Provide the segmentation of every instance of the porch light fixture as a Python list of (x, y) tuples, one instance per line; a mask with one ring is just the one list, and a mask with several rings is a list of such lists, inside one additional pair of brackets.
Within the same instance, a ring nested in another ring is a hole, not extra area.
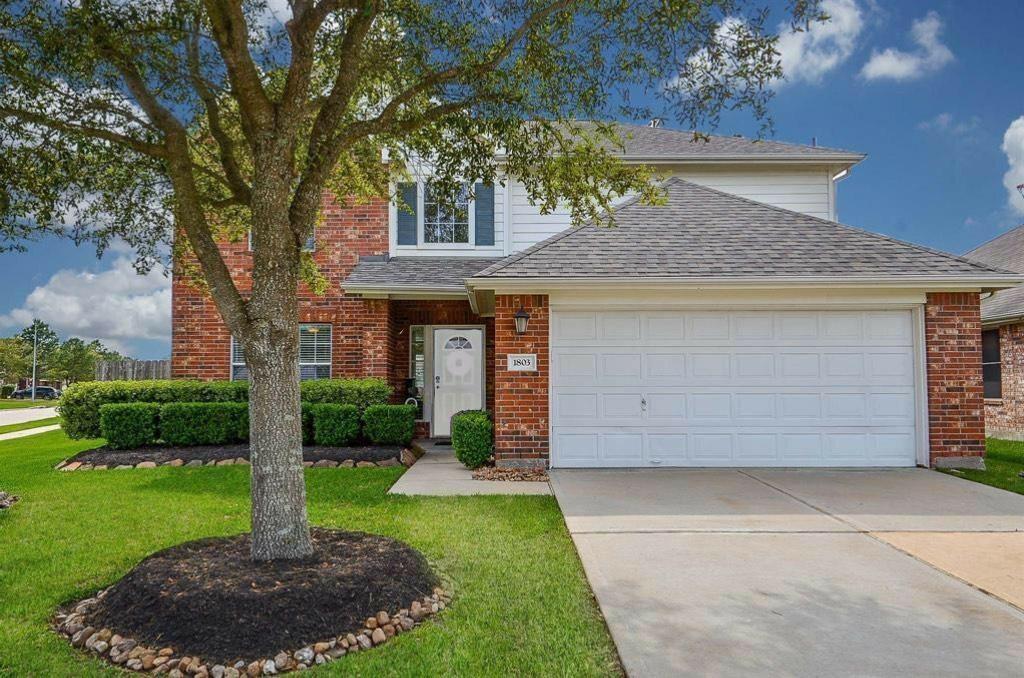
[(526, 333), (530, 317), (529, 313), (525, 311), (524, 307), (521, 305), (519, 309), (515, 312), (514, 317), (516, 333), (522, 335)]

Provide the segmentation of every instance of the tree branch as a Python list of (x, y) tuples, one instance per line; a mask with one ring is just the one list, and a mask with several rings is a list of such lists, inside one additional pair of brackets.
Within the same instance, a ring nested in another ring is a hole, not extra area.
[(165, 159), (168, 155), (165, 147), (161, 145), (142, 141), (107, 129), (61, 122), (40, 114), (10, 107), (0, 103), (0, 116), (7, 116), (16, 118), (25, 122), (46, 127), (53, 130), (73, 134), (79, 134), (121, 145), (153, 158)]
[(204, 105), (211, 134), (218, 145), (220, 163), (224, 169), (227, 185), (236, 200), (242, 203), (248, 203), (251, 199), (251, 190), (240, 169), (236, 157), (234, 142), (223, 127), (220, 112), (220, 106), (216, 96), (209, 87), (201, 72), (198, 33), (199, 22), (197, 17), (194, 29), (187, 42), (187, 58), (193, 86)]
[(248, 46), (248, 31), (240, 0), (203, 0), (211, 23), (214, 38), (226, 67), (233, 92), (239, 103), (243, 131), (251, 146), (255, 149), (257, 132), (266, 132), (272, 129), (274, 118), (273, 105), (265, 90), (258, 70), (252, 59)]

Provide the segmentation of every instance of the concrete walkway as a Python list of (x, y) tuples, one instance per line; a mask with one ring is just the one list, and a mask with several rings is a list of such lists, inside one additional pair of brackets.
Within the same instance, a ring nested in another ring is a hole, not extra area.
[(480, 481), (472, 479), (472, 472), (456, 460), (451, 446), (437, 446), (431, 441), (416, 441), (416, 444), (424, 449), (425, 453), (389, 490), (390, 494), (447, 496), (470, 495), (547, 495), (551, 493), (547, 482), (494, 481)]
[(884, 471), (750, 470), (664, 470), (644, 471), (553, 471), (551, 484), (626, 669), (631, 676), (997, 676), (1024, 675), (1024, 645), (1011, 641), (1024, 635), (1024, 613), (1015, 605), (1024, 574), (1024, 496), (921, 469)]
[(8, 440), (21, 438), (60, 429), (60, 424), (50, 425), (16, 431), (3, 434), (0, 434), (0, 442)]
[(32, 407), (30, 408), (24, 408), (4, 410), (0, 410), (0, 426), (15, 424), (55, 417), (57, 414), (55, 407)]

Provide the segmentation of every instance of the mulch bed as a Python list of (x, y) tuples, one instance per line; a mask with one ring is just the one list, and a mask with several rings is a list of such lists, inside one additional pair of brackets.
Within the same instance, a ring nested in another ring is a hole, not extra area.
[[(249, 458), (249, 446), (245, 444), (179, 447), (157, 446), (128, 450), (114, 450), (104, 447), (84, 451), (71, 458), (68, 462), (77, 462), (95, 465), (105, 465), (112, 468), (122, 465), (134, 466), (140, 463), (149, 461), (161, 464), (180, 459), (187, 461), (199, 459), (206, 463), (231, 459)], [(324, 460), (340, 462), (348, 460), (380, 462), (390, 458), (401, 458), (402, 446), (363, 446), (345, 447), (303, 446), (303, 460), (313, 462)]]
[(547, 482), (549, 477), (545, 470), (541, 469), (527, 468), (503, 467), (489, 467), (485, 466), (473, 471), (473, 480), (506, 481)]
[(249, 560), (250, 535), (199, 540), (173, 547), (150, 556), (109, 589), (86, 616), (85, 622), (98, 629), (104, 628), (156, 648), (172, 647), (176, 655), (200, 656), (206, 664), (225, 664), (262, 657), (272, 657), (283, 650), (300, 648), (360, 627), (380, 610), (398, 610), (432, 592), (439, 581), (422, 555), (412, 547), (393, 539), (368, 533), (313, 529), (316, 555), (309, 559), (260, 563)]

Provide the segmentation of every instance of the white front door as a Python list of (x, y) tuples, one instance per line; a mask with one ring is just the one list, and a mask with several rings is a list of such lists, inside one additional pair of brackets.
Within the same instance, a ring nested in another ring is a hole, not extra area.
[(460, 410), (481, 409), (483, 405), (483, 331), (477, 328), (434, 328), (433, 362), (434, 370), (434, 380), (432, 436), (449, 436), (451, 432), (451, 417)]
[(916, 457), (916, 425), (914, 324), (910, 310), (878, 310), (736, 311), (555, 311), (551, 317), (551, 402), (553, 467), (699, 466), (864, 466), (914, 466)]

